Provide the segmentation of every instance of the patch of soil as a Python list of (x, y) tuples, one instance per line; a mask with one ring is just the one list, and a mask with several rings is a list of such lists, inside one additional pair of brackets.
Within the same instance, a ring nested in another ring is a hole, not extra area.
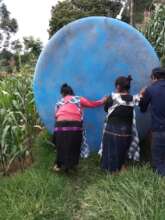
[(14, 160), (10, 166), (10, 167), (7, 172), (5, 172), (1, 164), (0, 165), (0, 172), (4, 174), (4, 175), (8, 175), (16, 173), (18, 171), (22, 171), (31, 166), (33, 162), (33, 160), (32, 155), (29, 155), (24, 158), (19, 159), (17, 158)]

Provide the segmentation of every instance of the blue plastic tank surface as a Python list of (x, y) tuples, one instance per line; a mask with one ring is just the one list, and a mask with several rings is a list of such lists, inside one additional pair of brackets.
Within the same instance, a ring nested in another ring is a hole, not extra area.
[[(151, 71), (154, 68), (160, 66), (159, 60), (153, 48), (143, 35), (130, 25), (121, 21), (107, 17), (87, 17), (70, 23), (61, 29), (49, 40), (47, 45), (42, 52), (37, 63), (34, 79), (34, 92), (37, 109), (42, 120), (50, 132), (53, 132), (55, 122), (54, 115), (54, 111), (55, 103), (60, 99), (60, 87), (63, 83), (67, 83), (73, 87), (76, 95), (86, 97), (92, 100), (98, 99), (114, 91), (114, 83), (116, 78), (121, 75), (132, 75), (133, 79), (131, 92), (134, 94), (138, 93), (141, 88), (149, 84)], [(97, 150), (100, 144), (105, 114), (102, 107), (94, 109), (85, 109), (84, 114), (84, 126), (86, 129), (88, 143), (92, 150)], [(142, 115), (137, 109), (138, 129), (141, 137), (145, 137), (150, 125), (149, 118), (147, 114)]]

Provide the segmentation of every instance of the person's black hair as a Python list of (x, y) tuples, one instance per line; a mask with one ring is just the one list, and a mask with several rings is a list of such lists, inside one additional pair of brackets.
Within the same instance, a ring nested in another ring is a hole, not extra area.
[(157, 80), (161, 79), (165, 79), (165, 68), (159, 67), (158, 68), (154, 68), (152, 71), (151, 76), (152, 79), (159, 79)]
[(130, 91), (128, 90), (130, 90), (132, 78), (130, 74), (128, 77), (122, 76), (118, 77), (115, 82), (116, 89), (119, 85), (119, 87), (120, 92)]
[(68, 95), (74, 95), (74, 91), (73, 90), (69, 85), (65, 83), (65, 84), (62, 85), (61, 88), (60, 92), (63, 97), (67, 96)]

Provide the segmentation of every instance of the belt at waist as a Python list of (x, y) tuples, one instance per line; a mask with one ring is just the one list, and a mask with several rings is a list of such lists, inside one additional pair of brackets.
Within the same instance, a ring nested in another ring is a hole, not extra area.
[(84, 130), (80, 127), (57, 127), (53, 130), (56, 132), (61, 131), (80, 131)]
[(109, 117), (108, 119), (108, 123), (118, 124), (125, 123), (131, 125), (132, 125), (132, 118), (130, 117), (131, 118), (126, 118), (122, 117), (124, 118), (118, 117)]

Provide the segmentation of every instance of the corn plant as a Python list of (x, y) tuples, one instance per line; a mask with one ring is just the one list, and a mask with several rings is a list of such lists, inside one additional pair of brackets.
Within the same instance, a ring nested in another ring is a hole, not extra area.
[(144, 33), (146, 37), (155, 48), (157, 52), (160, 57), (165, 57), (165, 5), (160, 5), (156, 10), (151, 17), (151, 18), (147, 26), (144, 31)]
[(39, 122), (35, 109), (33, 95), (31, 87), (32, 81), (32, 75), (23, 71), (19, 75), (13, 76), (8, 77), (0, 81), (0, 121), (1, 125), (0, 130), (0, 158), (1, 166), (4, 172), (7, 173), (14, 160), (19, 159), (21, 167), (25, 158), (27, 154), (31, 154), (31, 148), (33, 139), (35, 135), (35, 127)]

